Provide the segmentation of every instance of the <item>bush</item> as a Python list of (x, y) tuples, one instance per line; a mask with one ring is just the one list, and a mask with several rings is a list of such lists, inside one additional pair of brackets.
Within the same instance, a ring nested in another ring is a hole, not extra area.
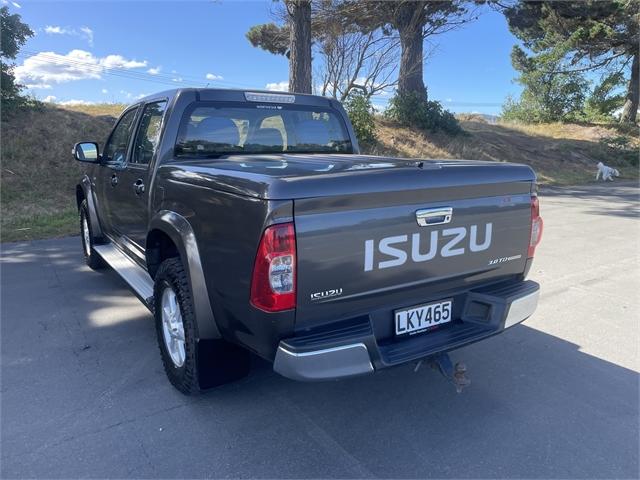
[(600, 144), (608, 150), (607, 155), (616, 159), (628, 162), (631, 166), (638, 167), (640, 163), (637, 150), (633, 145), (629, 137), (622, 135), (615, 136), (611, 136), (603, 137), (599, 140)]
[(391, 99), (385, 112), (385, 116), (403, 125), (432, 131), (441, 130), (447, 133), (454, 134), (462, 133), (462, 129), (452, 113), (443, 109), (442, 105), (436, 101), (429, 101), (427, 95), (422, 95), (416, 92), (409, 92), (411, 93), (397, 94)]
[(370, 99), (360, 92), (352, 92), (345, 102), (344, 105), (354, 129), (359, 142), (365, 144), (373, 143), (376, 139), (374, 117), (373, 108)]

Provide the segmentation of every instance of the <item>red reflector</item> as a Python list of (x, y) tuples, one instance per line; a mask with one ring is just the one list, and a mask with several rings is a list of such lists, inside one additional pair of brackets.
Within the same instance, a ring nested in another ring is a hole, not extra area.
[(539, 207), (539, 201), (537, 196), (531, 196), (531, 221), (530, 240), (528, 250), (528, 257), (531, 258), (535, 255), (535, 251), (536, 247), (540, 242), (542, 236), (543, 230), (543, 221), (541, 216), (540, 218)]
[(257, 251), (252, 278), (250, 299), (252, 306), (268, 312), (274, 312), (292, 309), (296, 307), (296, 255), (295, 232), (293, 223), (284, 223), (271, 226), (265, 229)]

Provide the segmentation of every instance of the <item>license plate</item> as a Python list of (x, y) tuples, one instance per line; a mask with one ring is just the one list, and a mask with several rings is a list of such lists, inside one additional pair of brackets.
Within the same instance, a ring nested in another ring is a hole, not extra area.
[(438, 302), (412, 307), (407, 309), (398, 310), (394, 311), (396, 335), (412, 335), (423, 332), (431, 327), (444, 324), (451, 321), (452, 300), (446, 300)]

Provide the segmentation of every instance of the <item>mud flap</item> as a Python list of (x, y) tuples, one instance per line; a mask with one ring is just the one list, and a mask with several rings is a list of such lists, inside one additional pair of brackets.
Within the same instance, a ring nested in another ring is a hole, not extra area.
[(198, 340), (197, 364), (199, 389), (206, 390), (224, 384), (238, 380), (248, 375), (250, 368), (250, 356), (249, 352), (238, 346), (223, 340), (212, 339), (208, 340)]

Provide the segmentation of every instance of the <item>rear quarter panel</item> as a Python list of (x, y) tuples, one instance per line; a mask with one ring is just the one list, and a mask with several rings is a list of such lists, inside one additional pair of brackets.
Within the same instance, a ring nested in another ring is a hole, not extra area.
[(176, 178), (177, 169), (173, 167), (163, 167), (158, 170), (158, 185), (163, 191), (161, 204), (158, 209), (174, 211), (187, 219), (193, 229), (201, 258), (208, 294), (218, 328), (225, 339), (242, 344), (265, 358), (272, 358), (279, 339), (293, 332), (295, 313), (291, 311), (278, 313), (265, 313), (250, 306), (250, 285), (256, 252), (263, 231), (268, 225), (293, 220), (292, 201), (268, 201), (198, 186)]

